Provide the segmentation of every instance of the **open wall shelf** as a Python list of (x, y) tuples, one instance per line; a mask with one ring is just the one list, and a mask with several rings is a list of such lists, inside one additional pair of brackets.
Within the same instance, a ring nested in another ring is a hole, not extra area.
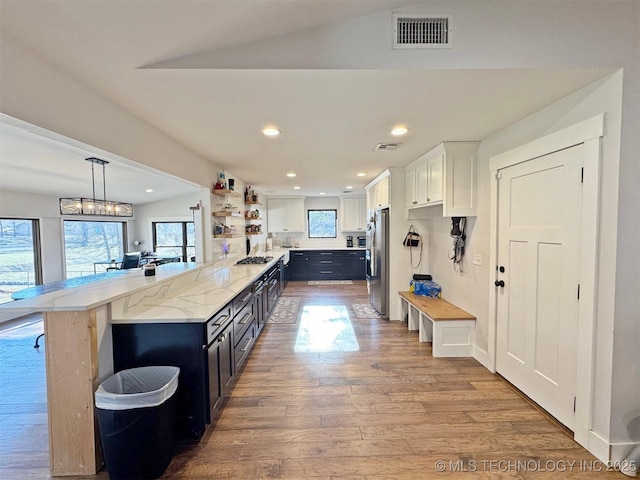
[(234, 190), (224, 189), (212, 189), (212, 194), (223, 196), (228, 195), (234, 197), (241, 197), (242, 195), (241, 193)]
[(243, 214), (239, 212), (223, 211), (219, 211), (217, 212), (213, 212), (213, 216), (216, 217), (237, 217), (239, 218), (243, 216)]

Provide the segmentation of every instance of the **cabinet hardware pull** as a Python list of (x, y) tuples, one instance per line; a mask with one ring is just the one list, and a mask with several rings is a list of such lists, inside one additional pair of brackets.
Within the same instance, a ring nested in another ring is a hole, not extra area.
[(333, 262), (331, 261), (320, 261), (320, 263), (325, 264), (330, 264)]
[(245, 303), (247, 301), (251, 298), (252, 294), (250, 291), (241, 301), (241, 303)]
[(221, 335), (218, 339), (219, 344), (220, 343), (224, 341), (226, 337), (226, 334)]
[(229, 315), (224, 315), (224, 316), (220, 318), (218, 322), (211, 324), (214, 326), (220, 326), (224, 324), (229, 318)]
[(251, 338), (249, 338), (248, 340), (247, 338), (247, 343), (245, 347), (239, 351), (243, 353), (246, 352), (251, 342)]
[(246, 323), (246, 319), (251, 316), (251, 313), (247, 312), (243, 317), (242, 319), (239, 323), (243, 325), (244, 324)]

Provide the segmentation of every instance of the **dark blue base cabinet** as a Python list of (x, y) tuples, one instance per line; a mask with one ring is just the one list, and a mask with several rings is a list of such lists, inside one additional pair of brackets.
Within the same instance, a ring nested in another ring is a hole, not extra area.
[(318, 250), (296, 251), (291, 251), (289, 266), (287, 273), (289, 280), (297, 281), (318, 280), (365, 280), (365, 251), (362, 249), (353, 250), (328, 250), (324, 251)]
[(159, 365), (178, 366), (180, 370), (177, 393), (176, 424), (176, 434), (179, 441), (197, 440), (204, 434), (208, 424), (213, 423), (219, 414), (262, 328), (267, 317), (279, 295), (280, 265), (272, 269), (253, 285), (249, 286), (206, 322), (180, 323), (158, 323), (112, 324), (114, 360), (114, 371), (142, 366)]
[[(176, 366), (180, 368), (177, 394), (176, 423), (176, 433), (179, 439), (197, 439), (201, 437), (211, 419), (208, 402), (209, 396), (209, 381), (208, 376), (209, 368), (208, 351), (202, 348), (206, 345), (203, 324), (147, 324), (113, 325), (114, 359), (114, 371), (118, 371), (139, 366), (158, 365)], [(231, 359), (231, 331), (225, 346), (216, 343), (216, 360), (211, 367), (217, 369), (224, 366), (225, 354)], [(211, 382), (217, 392), (220, 389), (216, 382)]]

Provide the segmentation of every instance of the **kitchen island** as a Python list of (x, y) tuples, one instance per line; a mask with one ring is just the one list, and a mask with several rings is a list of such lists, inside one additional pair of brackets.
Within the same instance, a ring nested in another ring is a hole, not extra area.
[(98, 431), (94, 411), (94, 393), (98, 385), (114, 372), (112, 323), (128, 324), (151, 323), (198, 323), (202, 325), (279, 261), (279, 256), (267, 264), (256, 266), (234, 266), (221, 267), (213, 264), (173, 263), (158, 266), (156, 276), (144, 277), (142, 270), (132, 270), (113, 277), (77, 287), (63, 289), (1, 305), (0, 309), (22, 314), (44, 313), (46, 352), (50, 469), (52, 476), (80, 475), (95, 474), (101, 468), (102, 462)]

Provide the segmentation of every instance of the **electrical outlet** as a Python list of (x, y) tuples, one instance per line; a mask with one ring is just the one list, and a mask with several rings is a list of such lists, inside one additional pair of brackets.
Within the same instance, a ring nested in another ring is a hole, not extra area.
[(472, 260), (472, 264), (475, 265), (482, 266), (482, 255), (478, 254), (473, 254)]

